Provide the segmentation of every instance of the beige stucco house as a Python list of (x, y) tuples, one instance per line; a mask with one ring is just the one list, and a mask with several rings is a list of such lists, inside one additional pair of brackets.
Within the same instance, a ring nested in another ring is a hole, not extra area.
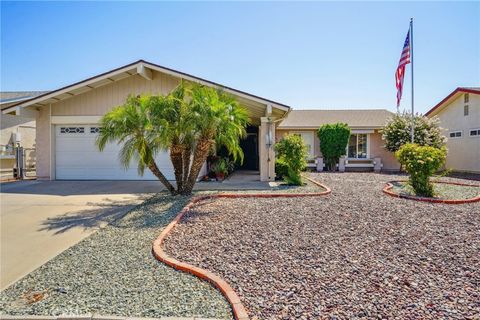
[[(166, 94), (176, 87), (182, 79), (199, 83), (212, 87), (220, 88), (236, 97), (240, 104), (248, 109), (251, 122), (246, 140), (242, 142), (246, 159), (245, 168), (259, 171), (261, 180), (266, 181), (275, 179), (273, 142), (275, 138), (275, 130), (279, 120), (286, 115), (290, 107), (274, 101), (260, 97), (152, 63), (142, 60), (135, 62), (93, 77), (35, 97), (12, 104), (2, 110), (3, 113), (36, 118), (37, 178), (52, 180), (58, 179), (73, 180), (125, 180), (156, 179), (149, 171), (143, 177), (139, 176), (135, 165), (125, 171), (118, 159), (119, 145), (109, 144), (103, 152), (99, 152), (94, 143), (99, 130), (98, 122), (105, 113), (116, 106), (123, 104), (129, 94)], [(158, 155), (156, 160), (159, 167), (168, 178), (174, 180), (173, 169), (167, 152)]]
[(446, 168), (461, 172), (469, 172), (480, 173), (480, 88), (465, 88), (461, 87), (456, 89), (425, 114), (428, 117), (438, 116), (440, 120), (440, 124), (447, 139), (447, 146), (448, 150), (446, 164)]
[(317, 130), (321, 125), (340, 122), (345, 123), (351, 128), (351, 135), (349, 143), (346, 150), (346, 158), (341, 160), (340, 169), (351, 170), (365, 170), (369, 168), (376, 171), (395, 171), (399, 169), (400, 165), (392, 153), (385, 149), (380, 130), (389, 118), (394, 114), (389, 111), (381, 109), (361, 110), (292, 110), (285, 119), (281, 122), (277, 128), (277, 140), (284, 135), (290, 133), (301, 135), (308, 149), (310, 166), (322, 169), (322, 155), (320, 149), (320, 142), (317, 135)]

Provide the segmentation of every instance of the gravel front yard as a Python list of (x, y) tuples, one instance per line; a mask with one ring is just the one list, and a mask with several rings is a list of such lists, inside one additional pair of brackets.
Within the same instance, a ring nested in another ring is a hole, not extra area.
[[(457, 205), (433, 204), (389, 197), (381, 192), (387, 181), (405, 179), (399, 176), (367, 173), (318, 173), (311, 176), (332, 188), (332, 194), (323, 197), (248, 199), (216, 199), (198, 205), (194, 210), (190, 211), (167, 239), (165, 246), (167, 253), (178, 259), (209, 270), (221, 276), (236, 290), (253, 319), (351, 319), (360, 318), (437, 319), (441, 318), (462, 319), (478, 319), (480, 310), (480, 203)], [(444, 179), (448, 181), (461, 181), (456, 179)]]
[[(74, 315), (90, 313), (109, 315), (146, 317), (177, 316), (199, 316), (207, 318), (232, 319), (231, 309), (222, 295), (209, 284), (193, 276), (175, 270), (156, 260), (151, 253), (153, 241), (190, 199), (183, 197), (172, 197), (159, 195), (136, 208), (122, 219), (99, 231), (64, 252), (1, 293), (0, 304), (0, 314), (39, 315)], [(33, 301), (42, 296), (39, 302)]]

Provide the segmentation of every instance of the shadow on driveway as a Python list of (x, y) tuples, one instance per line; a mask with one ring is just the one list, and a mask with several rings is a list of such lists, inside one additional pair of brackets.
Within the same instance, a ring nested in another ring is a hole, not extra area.
[(87, 203), (86, 205), (93, 208), (70, 212), (60, 215), (52, 217), (49, 217), (41, 222), (41, 226), (37, 231), (54, 231), (55, 235), (63, 233), (73, 228), (82, 228), (83, 230), (100, 228), (121, 218), (132, 208), (137, 205), (139, 201), (143, 201), (149, 198), (149, 196), (139, 196), (133, 205), (131, 199), (125, 200), (112, 200), (107, 198), (98, 203)]

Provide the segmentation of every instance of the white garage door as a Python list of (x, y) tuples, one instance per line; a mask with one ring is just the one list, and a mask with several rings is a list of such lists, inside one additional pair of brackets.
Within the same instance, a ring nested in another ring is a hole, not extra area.
[[(133, 159), (129, 168), (125, 169), (120, 163), (118, 157), (121, 146), (114, 144), (107, 145), (103, 152), (99, 152), (95, 144), (95, 140), (99, 131), (99, 127), (94, 125), (56, 125), (56, 144), (55, 148), (56, 152), (56, 179), (65, 180), (158, 180), (147, 168), (142, 178), (137, 172), (137, 162)], [(166, 177), (170, 180), (174, 180), (174, 175), (172, 166), (167, 152), (163, 152), (156, 157), (156, 162), (159, 168)]]

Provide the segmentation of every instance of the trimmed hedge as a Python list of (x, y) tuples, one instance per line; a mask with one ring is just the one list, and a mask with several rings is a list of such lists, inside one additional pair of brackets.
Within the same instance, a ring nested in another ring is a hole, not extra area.
[(350, 138), (351, 131), (347, 124), (343, 123), (336, 123), (334, 124), (326, 124), (320, 127), (317, 132), (320, 142), (320, 148), (328, 170), (335, 171), (336, 165), (338, 162), (340, 157), (346, 154), (346, 148)]

